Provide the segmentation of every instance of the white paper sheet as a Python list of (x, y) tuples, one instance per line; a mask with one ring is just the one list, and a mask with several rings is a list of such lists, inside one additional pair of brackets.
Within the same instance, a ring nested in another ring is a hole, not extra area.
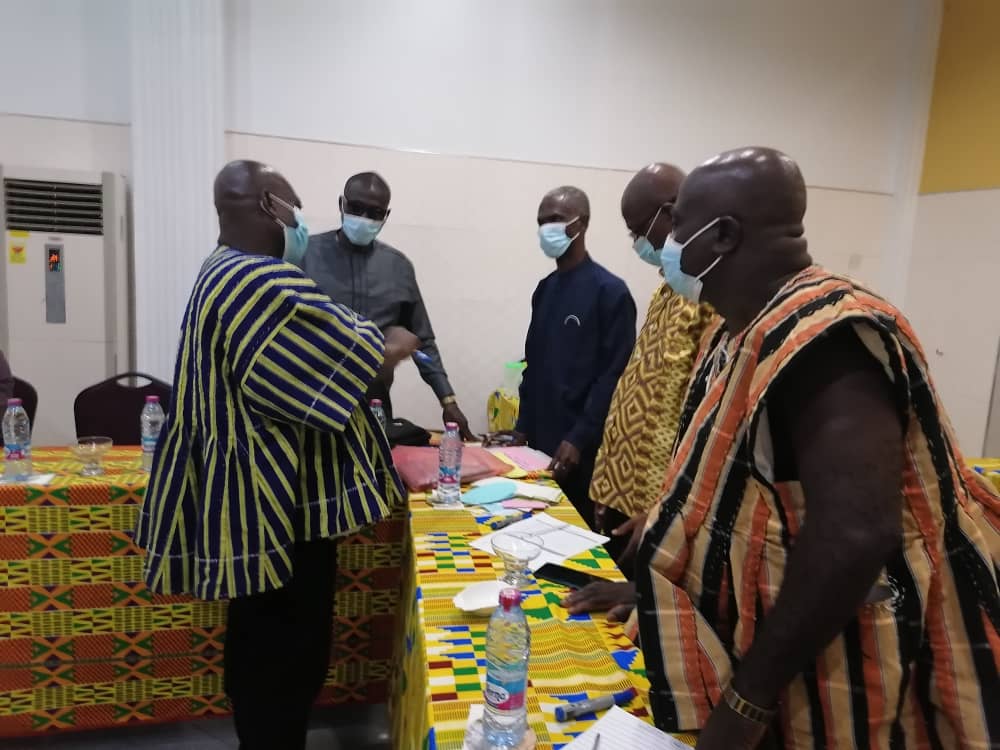
[(55, 475), (54, 473), (48, 473), (46, 474), (37, 474), (31, 475), (25, 479), (20, 480), (12, 479), (0, 479), (0, 484), (25, 484), (39, 486), (44, 486), (49, 484), (54, 479)]
[(639, 748), (646, 750), (691, 750), (690, 747), (637, 718), (619, 707), (615, 706), (601, 719), (571, 743), (565, 746), (564, 750), (592, 750), (599, 734), (600, 738), (599, 750), (635, 750)]
[(535, 571), (545, 564), (557, 564), (607, 542), (610, 538), (560, 521), (544, 513), (539, 513), (531, 518), (511, 525), (499, 531), (482, 537), (472, 542), (471, 546), (482, 551), (495, 555), (492, 546), (492, 540), (495, 534), (526, 533), (538, 536), (543, 540), (543, 550), (541, 555), (529, 564), (529, 569)]

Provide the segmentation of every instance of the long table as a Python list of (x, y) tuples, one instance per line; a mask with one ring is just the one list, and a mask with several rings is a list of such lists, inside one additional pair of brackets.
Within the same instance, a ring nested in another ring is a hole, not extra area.
[[(130, 537), (147, 483), (137, 448), (116, 448), (105, 458), (105, 476), (81, 478), (81, 465), (64, 449), (35, 449), (35, 471), (56, 475), (46, 486), (0, 485), (0, 737), (169, 721), (229, 713), (221, 682), (226, 603), (152, 594), (141, 581), (141, 554)], [(390, 702), (396, 750), (461, 749), (469, 706), (481, 702), (487, 618), (461, 614), (450, 599), (467, 584), (497, 576), (499, 562), (470, 546), (490, 521), (465, 511), (438, 511), (413, 495), (409, 506), (388, 520), (343, 541), (339, 548), (337, 611), (330, 667), (320, 704)], [(552, 710), (557, 703), (636, 686), (644, 696), (647, 689), (641, 654), (618, 626), (607, 625), (603, 616), (570, 617), (559, 607), (560, 587), (535, 582), (524, 605), (534, 633), (528, 705), (541, 750), (561, 747), (589, 725), (586, 721), (562, 725), (555, 723)], [(570, 565), (610, 579), (621, 577), (602, 548), (570, 560)], [(582, 527), (582, 518), (566, 503), (548, 512), (560, 519)], [(642, 697), (629, 710), (648, 719), (649, 711)]]
[[(224, 714), (229, 710), (222, 688), (222, 652), (225, 628), (225, 602), (202, 602), (188, 597), (153, 595), (141, 581), (141, 552), (132, 543), (131, 534), (147, 483), (138, 448), (116, 448), (105, 458), (106, 475), (92, 478), (79, 477), (80, 465), (66, 449), (35, 449), (35, 471), (56, 474), (48, 486), (0, 485), (0, 737), (167, 721)], [(344, 541), (339, 547), (339, 570), (333, 654), (320, 704), (386, 702), (394, 669), (395, 614), (398, 608), (400, 561), (407, 515), (401, 511), (396, 516)]]
[[(429, 508), (421, 495), (413, 495), (410, 504), (410, 535), (405, 541), (403, 611), (399, 621), (402, 643), (401, 674), (392, 697), (394, 747), (400, 750), (461, 750), (470, 706), (482, 702), (487, 616), (462, 613), (451, 599), (468, 584), (497, 577), (503, 567), (497, 559), (470, 546), (473, 541), (488, 531), (489, 517), (477, 517), (465, 510), (448, 511)], [(641, 696), (627, 709), (648, 721), (651, 713), (645, 700), (648, 688), (642, 655), (620, 626), (608, 624), (603, 615), (570, 616), (559, 605), (563, 592), (559, 586), (533, 580), (523, 605), (531, 627), (532, 639), (528, 696), (529, 721), (538, 738), (538, 750), (560, 749), (593, 723), (594, 717), (562, 725), (554, 720), (555, 705), (635, 687)], [(566, 565), (612, 580), (625, 580), (602, 547), (569, 560)], [(578, 513), (565, 502), (547, 512), (561, 521), (583, 527), (584, 523)], [(693, 745), (693, 737), (680, 738)]]

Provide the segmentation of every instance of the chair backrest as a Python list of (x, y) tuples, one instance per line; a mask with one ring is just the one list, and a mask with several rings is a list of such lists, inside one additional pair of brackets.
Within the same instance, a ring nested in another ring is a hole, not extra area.
[[(74, 403), (74, 412), (77, 436), (106, 436), (111, 438), (116, 445), (139, 445), (141, 440), (140, 415), (148, 395), (157, 395), (166, 411), (173, 390), (170, 385), (148, 375), (137, 372), (126, 372), (85, 389), (78, 394)], [(145, 385), (140, 386), (133, 383), (138, 378), (149, 382)]]
[(38, 403), (38, 395), (36, 390), (30, 383), (15, 376), (14, 380), (13, 397), (21, 399), (26, 412), (32, 425), (34, 426)]

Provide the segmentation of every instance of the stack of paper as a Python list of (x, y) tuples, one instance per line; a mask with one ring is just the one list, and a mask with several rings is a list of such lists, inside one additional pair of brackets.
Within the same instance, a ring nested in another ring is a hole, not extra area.
[(560, 521), (545, 513), (540, 513), (529, 519), (511, 525), (499, 531), (482, 537), (472, 542), (471, 547), (493, 554), (492, 539), (497, 534), (509, 534), (524, 533), (537, 536), (542, 540), (543, 546), (542, 554), (528, 565), (531, 571), (535, 571), (545, 564), (551, 563), (557, 564), (607, 542), (610, 538)]
[(488, 449), (493, 453), (521, 469), (528, 472), (537, 471), (546, 471), (551, 463), (551, 457), (541, 451), (525, 446), (511, 446), (507, 447), (496, 447)]
[(571, 743), (565, 746), (563, 750), (592, 750), (600, 736), (599, 750), (635, 750), (640, 747), (644, 750), (691, 750), (687, 745), (660, 731), (624, 710), (615, 706), (601, 719)]

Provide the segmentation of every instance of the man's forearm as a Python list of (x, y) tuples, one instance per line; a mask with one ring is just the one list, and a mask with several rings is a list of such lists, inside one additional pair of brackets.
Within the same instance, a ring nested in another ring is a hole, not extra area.
[(420, 351), (424, 355), (415, 357), (414, 361), (421, 377), (432, 389), (439, 401), (454, 395), (454, 390), (450, 384), (436, 342), (431, 341), (422, 341)]
[(782, 689), (813, 660), (820, 651), (841, 632), (856, 615), (886, 562), (900, 542), (900, 535), (889, 525), (865, 528), (861, 523), (848, 530), (824, 525), (820, 518), (814, 524), (807, 523), (795, 541), (779, 594), (773, 608), (766, 616), (733, 679), (733, 686), (743, 698), (763, 707), (770, 707), (776, 703)]

